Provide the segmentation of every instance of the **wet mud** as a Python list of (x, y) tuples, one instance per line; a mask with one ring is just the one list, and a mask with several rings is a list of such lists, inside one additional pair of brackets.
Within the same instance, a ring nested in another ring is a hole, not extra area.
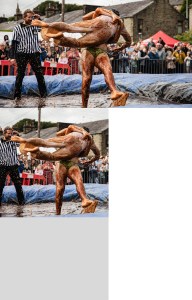
[[(3, 204), (0, 208), (0, 217), (46, 217), (55, 216), (56, 211), (55, 204), (56, 203), (39, 203), (35, 204), (26, 204), (21, 206), (14, 204)], [(77, 215), (81, 214), (82, 209), (80, 201), (72, 201), (68, 202), (63, 202), (62, 206), (61, 215), (72, 215), (76, 214)], [(99, 202), (97, 207), (95, 213), (103, 212), (107, 212), (108, 210), (108, 203)]]

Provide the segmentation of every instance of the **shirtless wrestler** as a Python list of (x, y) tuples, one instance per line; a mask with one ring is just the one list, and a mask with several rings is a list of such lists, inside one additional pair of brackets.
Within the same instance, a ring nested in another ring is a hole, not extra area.
[[(84, 162), (84, 164), (88, 164), (93, 162), (99, 159), (100, 155), (100, 151), (96, 146), (90, 134), (82, 128), (74, 125), (70, 125), (69, 127), (65, 129), (58, 132), (56, 137), (49, 139), (45, 140), (38, 138), (23, 139), (17, 136), (12, 137), (12, 140), (20, 143), (20, 150), (22, 153), (31, 152), (32, 157), (38, 159), (46, 160), (59, 161), (56, 165), (56, 214), (61, 214), (62, 200), (63, 195), (65, 187), (66, 178), (69, 177), (73, 181), (76, 186), (77, 191), (82, 201), (82, 206), (83, 210), (82, 213), (93, 213), (95, 210), (98, 203), (98, 200), (92, 201), (87, 198), (80, 169), (78, 165), (79, 159), (81, 157), (87, 156), (90, 150), (93, 150), (94, 155), (91, 159)], [(40, 151), (38, 147), (55, 147), (60, 148), (56, 151), (52, 153), (44, 151)]]
[[(94, 66), (95, 66), (104, 74), (105, 80), (111, 92), (111, 98), (113, 102), (112, 106), (116, 106), (125, 105), (129, 95), (128, 93), (117, 90), (115, 83), (111, 65), (107, 52), (107, 44), (116, 43), (121, 35), (122, 35), (125, 41), (121, 47), (117, 47), (112, 51), (119, 51), (131, 45), (131, 38), (125, 27), (123, 21), (118, 17), (118, 12), (114, 10), (114, 12), (103, 8), (97, 8), (95, 11), (88, 14), (83, 17), (83, 21), (75, 23), (69, 24), (62, 22), (47, 23), (37, 20), (33, 20), (33, 25), (44, 27), (44, 36), (55, 38), (55, 42), (68, 47), (85, 48), (82, 51), (82, 107), (88, 107), (89, 92)], [(85, 35), (78, 39), (63, 36), (63, 32), (74, 32), (85, 33)]]

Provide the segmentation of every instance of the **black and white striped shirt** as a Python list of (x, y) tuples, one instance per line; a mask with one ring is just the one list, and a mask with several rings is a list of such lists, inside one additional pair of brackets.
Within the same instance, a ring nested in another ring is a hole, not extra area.
[(26, 25), (22, 23), (15, 26), (13, 32), (13, 36), (12, 40), (17, 42), (17, 50), (16, 48), (17, 53), (34, 53), (42, 51), (39, 45), (38, 33), (39, 27), (30, 25)]
[(18, 165), (17, 149), (17, 143), (9, 140), (10, 141), (7, 141), (1, 138), (0, 141), (0, 166), (11, 166)]

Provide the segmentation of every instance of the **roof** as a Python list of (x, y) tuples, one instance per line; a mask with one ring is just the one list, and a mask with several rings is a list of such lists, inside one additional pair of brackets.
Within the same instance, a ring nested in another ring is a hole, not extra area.
[(100, 120), (98, 121), (91, 122), (76, 124), (80, 127), (84, 127), (83, 126), (88, 128), (91, 135), (92, 134), (96, 134), (101, 133), (108, 129), (108, 120)]
[(115, 9), (119, 11), (121, 17), (132, 17), (141, 11), (148, 7), (154, 3), (154, 1), (150, 0), (146, 0), (142, 1), (138, 1), (132, 2), (125, 4), (120, 4), (111, 6), (107, 6), (106, 8), (111, 9)]
[[(51, 128), (42, 129), (41, 132), (41, 137), (42, 139), (46, 139), (51, 138), (55, 136), (57, 131), (58, 131), (58, 128), (56, 127), (49, 127)], [(26, 134), (22, 134), (21, 136), (26, 138), (37, 137), (38, 132), (37, 131), (37, 130), (33, 131), (32, 131)]]
[[(77, 22), (81, 20), (83, 15), (83, 10), (78, 10), (74, 11), (65, 13), (64, 18), (66, 19), (64, 19), (66, 23), (70, 23)], [(17, 21), (13, 21), (0, 23), (0, 30), (13, 30), (13, 29), (16, 25), (22, 21), (22, 20)], [(61, 21), (61, 14), (57, 14), (49, 18), (41, 17), (43, 20), (49, 23), (53, 22), (57, 22)]]
[[(108, 120), (98, 120), (100, 121), (89, 122), (77, 124), (76, 125), (80, 127), (84, 127), (83, 126), (88, 128), (90, 132), (90, 134), (98, 134), (103, 132), (108, 129)], [(49, 127), (51, 128), (42, 129), (41, 132), (41, 137), (42, 139), (46, 139), (51, 138), (56, 136), (56, 131), (57, 133), (58, 129), (57, 127)], [(32, 131), (26, 134), (22, 134), (21, 136), (25, 138), (37, 137), (37, 130), (33, 131)]]
[[(78, 22), (82, 20), (83, 12), (83, 10), (76, 10), (74, 11), (68, 12), (64, 14), (64, 21), (67, 23), (71, 23)], [(61, 21), (61, 14), (58, 14), (48, 18), (44, 18), (44, 21), (47, 22), (51, 23), (52, 22), (57, 22)]]

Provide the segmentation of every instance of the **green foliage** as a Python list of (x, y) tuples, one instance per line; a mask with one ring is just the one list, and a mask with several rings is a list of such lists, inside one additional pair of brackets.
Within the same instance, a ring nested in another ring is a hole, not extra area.
[(14, 19), (14, 16), (10, 17), (9, 16), (8, 21), (14, 21), (15, 17)]
[(192, 43), (192, 31), (188, 31), (184, 32), (184, 33), (180, 35), (176, 35), (174, 38), (181, 41), (186, 42)]
[[(53, 5), (57, 4), (58, 7), (61, 14), (61, 12), (62, 4), (57, 1), (51, 1), (47, 0), (43, 2), (34, 8), (35, 11), (35, 9), (39, 9), (40, 16), (41, 15), (45, 15), (45, 10), (49, 3), (50, 4), (55, 4)], [(81, 6), (74, 4), (65, 4), (65, 12), (71, 12), (69, 11), (79, 10), (83, 8), (83, 6)]]
[(72, 11), (83, 9), (83, 6), (78, 5), (74, 4), (65, 4), (65, 12), (69, 12)]
[[(183, 0), (183, 5), (182, 3), (181, 11), (180, 12), (185, 15), (186, 13), (186, 0)], [(192, 4), (192, 0), (188, 0), (188, 5)]]
[(33, 9), (33, 10), (38, 9), (40, 14), (41, 15), (45, 15), (45, 10), (48, 5), (49, 4), (53, 4), (53, 5), (57, 4), (60, 11), (61, 9), (61, 3), (60, 5), (58, 1), (51, 1), (47, 0), (43, 2), (34, 8)]
[(0, 29), (1, 32), (12, 32), (14, 30), (4, 30)]
[[(23, 128), (26, 123), (27, 120), (28, 124), (32, 121), (34, 121), (35, 128), (37, 129), (38, 122), (33, 119), (30, 119), (26, 118), (24, 119), (23, 119), (13, 125), (13, 128), (17, 129), (20, 132), (24, 131), (23, 130)], [(47, 122), (41, 122), (41, 129), (44, 129), (53, 127), (57, 126), (57, 123)]]

